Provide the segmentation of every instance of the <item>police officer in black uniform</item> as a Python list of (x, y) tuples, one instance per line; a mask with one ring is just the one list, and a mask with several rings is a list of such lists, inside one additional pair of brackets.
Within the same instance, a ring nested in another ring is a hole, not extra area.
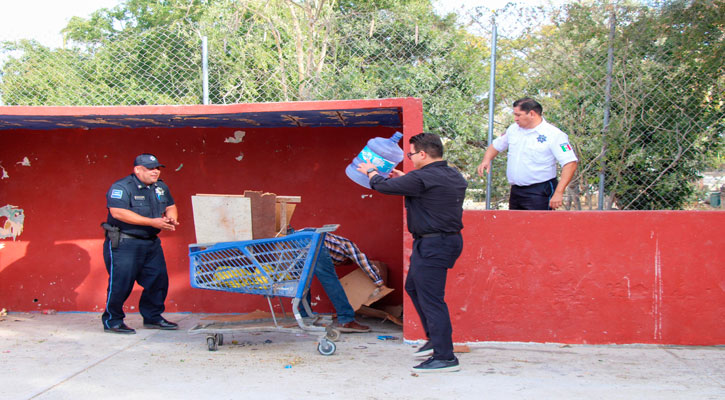
[(123, 304), (129, 296), (136, 281), (144, 288), (139, 303), (139, 310), (143, 318), (144, 328), (169, 330), (178, 328), (177, 324), (166, 320), (161, 315), (165, 309), (164, 303), (168, 290), (168, 277), (165, 260), (158, 233), (162, 230), (174, 231), (178, 223), (178, 212), (167, 185), (159, 179), (161, 164), (153, 154), (141, 154), (135, 158), (133, 173), (113, 183), (107, 193), (107, 206), (109, 211), (106, 223), (102, 224), (106, 232), (103, 255), (109, 277), (106, 306), (102, 319), (104, 331), (112, 333), (134, 334), (135, 330), (127, 326), (124, 322)]
[(408, 228), (414, 239), (409, 271), (405, 283), (405, 287), (421, 320), (428, 342), (416, 352), (416, 356), (432, 356), (413, 368), (413, 372), (441, 372), (456, 371), (460, 369), (459, 363), (453, 352), (452, 331), (449, 312), (444, 297), (448, 269), (453, 267), (462, 250), (463, 242), (460, 232), (462, 228), (462, 209), (467, 183), (463, 176), (443, 159), (443, 147), (439, 136), (431, 133), (421, 133), (410, 138), (410, 151), (407, 155), (417, 169), (406, 174), (398, 170), (393, 170), (393, 178), (385, 178), (379, 175), (374, 165), (370, 163), (360, 163), (358, 170), (369, 175), (372, 189), (382, 193), (405, 196)]

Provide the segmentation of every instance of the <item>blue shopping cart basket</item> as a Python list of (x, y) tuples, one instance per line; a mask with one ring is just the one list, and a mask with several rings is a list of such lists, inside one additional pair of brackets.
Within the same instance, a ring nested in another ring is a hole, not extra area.
[[(321, 228), (307, 228), (283, 237), (242, 241), (189, 245), (190, 273), (191, 286), (195, 288), (250, 294), (263, 295), (267, 298), (272, 316), (275, 330), (288, 330), (283, 324), (279, 324), (270, 301), (270, 297), (291, 297), (293, 314), (300, 329), (311, 331), (326, 331), (326, 338), (321, 339), (319, 351), (323, 354), (334, 352), (334, 344), (327, 339), (336, 340), (340, 334), (334, 329), (305, 324), (299, 312), (299, 304), (303, 306), (309, 315), (313, 315), (306, 298), (314, 272), (316, 261), (324, 242), (324, 233), (336, 230), (339, 225), (326, 225)], [(192, 328), (191, 333), (208, 333), (209, 350), (216, 350), (217, 345), (222, 341), (222, 329), (213, 327), (214, 323)], [(223, 331), (231, 332), (227, 323)]]

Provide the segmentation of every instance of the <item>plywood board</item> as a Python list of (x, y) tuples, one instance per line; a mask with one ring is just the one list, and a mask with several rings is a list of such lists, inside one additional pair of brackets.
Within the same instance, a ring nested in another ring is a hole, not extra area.
[(220, 195), (197, 195), (192, 197), (192, 204), (196, 237), (197, 243), (208, 243), (249, 240), (253, 238), (252, 226), (251, 207), (250, 199), (244, 197)]

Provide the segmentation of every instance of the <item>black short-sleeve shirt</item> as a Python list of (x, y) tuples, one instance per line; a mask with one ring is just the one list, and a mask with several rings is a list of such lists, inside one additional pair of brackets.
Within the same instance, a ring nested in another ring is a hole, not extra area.
[[(160, 218), (168, 207), (175, 204), (168, 187), (164, 182), (160, 180), (150, 185), (145, 185), (135, 175), (131, 174), (113, 183), (107, 193), (107, 207), (126, 209), (148, 218)], [(147, 226), (129, 224), (113, 218), (109, 210), (107, 221), (111, 225), (119, 227), (123, 233), (141, 237), (152, 237), (157, 235), (161, 230)]]

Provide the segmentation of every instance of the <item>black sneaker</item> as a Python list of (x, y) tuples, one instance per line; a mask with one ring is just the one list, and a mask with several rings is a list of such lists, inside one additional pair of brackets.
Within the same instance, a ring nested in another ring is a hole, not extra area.
[(454, 358), (450, 360), (440, 360), (432, 358), (432, 357), (420, 364), (412, 368), (412, 372), (425, 373), (446, 372), (450, 372), (459, 371), (460, 367), (458, 359), (454, 355)]
[(417, 357), (428, 357), (432, 356), (434, 351), (433, 346), (431, 341), (427, 341), (425, 344), (415, 351), (413, 355)]

